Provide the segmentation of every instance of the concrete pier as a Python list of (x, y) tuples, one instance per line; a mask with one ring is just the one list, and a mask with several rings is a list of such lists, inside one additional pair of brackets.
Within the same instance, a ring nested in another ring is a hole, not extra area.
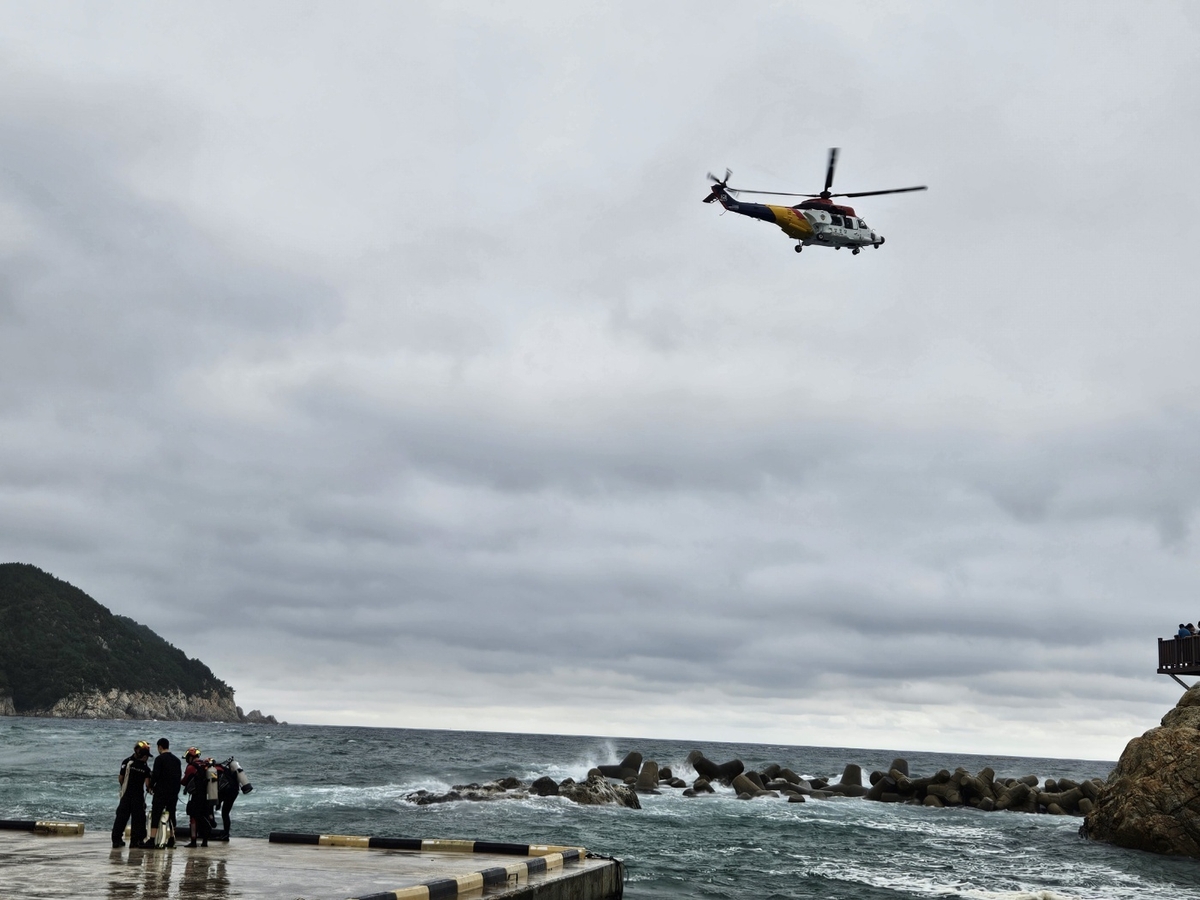
[[(206, 847), (153, 850), (111, 847), (108, 835), (52, 836), (28, 832), (0, 831), (0, 892), (6, 900), (41, 900), (49, 896), (106, 900), (347, 900), (353, 898), (412, 900), (507, 898), (530, 900), (604, 900), (622, 895), (623, 867), (617, 860), (587, 858), (585, 854), (554, 853), (561, 848), (534, 848), (535, 855), (521, 857), (506, 853), (385, 849), (367, 849), (367, 837), (316, 843), (273, 843), (259, 839), (239, 839)], [(471, 842), (445, 842), (448, 847)]]

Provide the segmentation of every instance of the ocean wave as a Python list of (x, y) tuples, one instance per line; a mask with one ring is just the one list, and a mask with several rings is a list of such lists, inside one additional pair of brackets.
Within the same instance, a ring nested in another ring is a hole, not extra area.
[[(417, 806), (404, 798), (420, 789), (440, 793), (461, 784), (514, 775), (527, 783), (539, 775), (580, 780), (596, 764), (617, 762), (634, 747), (690, 782), (696, 774), (685, 762), (693, 742), (328, 727), (256, 728), (179, 722), (163, 729), (178, 746), (197, 745), (210, 755), (235, 754), (254, 784), (254, 792), (239, 798), (233, 812), (235, 837), (265, 838), (270, 831), (469, 838), (535, 843), (571, 843), (624, 859), (629, 879), (625, 896), (647, 900), (692, 896), (738, 900), (754, 897), (824, 900), (828, 898), (961, 898), (965, 900), (1173, 900), (1200, 895), (1200, 871), (1192, 861), (1136, 854), (1078, 839), (1076, 819), (966, 810), (937, 810), (856, 800), (788, 803), (781, 798), (743, 801), (722, 785), (714, 795), (686, 799), (674, 788), (641, 797), (643, 808), (583, 807), (557, 796)], [(6, 818), (79, 818), (103, 832), (110, 828), (116, 803), (115, 768), (129, 751), (129, 724), (22, 720), (0, 723), (0, 744), (6, 749), (0, 787)], [(739, 757), (752, 769), (762, 760), (787, 764), (796, 772), (838, 773), (847, 759), (884, 766), (894, 753), (858, 751), (700, 744), (707, 757), (720, 762)], [(1008, 760), (1005, 771), (1088, 774), (1084, 762)], [(960, 758), (927, 754), (909, 759), (916, 771), (954, 768)]]

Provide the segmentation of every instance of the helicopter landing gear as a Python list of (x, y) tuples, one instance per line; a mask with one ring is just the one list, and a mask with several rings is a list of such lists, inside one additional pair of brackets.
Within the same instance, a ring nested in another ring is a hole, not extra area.
[(794, 251), (797, 253), (801, 253), (803, 249), (803, 245), (802, 244), (798, 244), (794, 247)]
[(853, 255), (858, 255), (860, 252), (861, 248), (858, 247), (854, 247), (852, 251)]

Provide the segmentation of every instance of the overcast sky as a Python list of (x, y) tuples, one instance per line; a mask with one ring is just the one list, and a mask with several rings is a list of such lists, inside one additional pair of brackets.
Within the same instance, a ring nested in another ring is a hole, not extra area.
[[(0, 558), (36, 564), (154, 629), (234, 685), (238, 702), (295, 722), (554, 732), (1108, 758), (1159, 719), (1181, 690), (1156, 670), (1155, 639), (1200, 616), (1200, 313), (1197, 260), (1200, 12), (1190, 3), (689, 3), (0, 4)], [(861, 199), (857, 209), (888, 243), (858, 256), (814, 248), (798, 256), (779, 229), (702, 204), (709, 169), (751, 188), (820, 191), (828, 147), (843, 147), (835, 188), (851, 192), (928, 183), (929, 192)]]

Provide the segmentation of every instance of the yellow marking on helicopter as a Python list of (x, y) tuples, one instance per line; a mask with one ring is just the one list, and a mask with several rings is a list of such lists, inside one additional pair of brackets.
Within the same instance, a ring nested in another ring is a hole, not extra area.
[(796, 210), (790, 207), (767, 204), (768, 208), (774, 216), (776, 224), (791, 238), (799, 240), (805, 240), (810, 239), (814, 236), (815, 232), (810, 222)]

